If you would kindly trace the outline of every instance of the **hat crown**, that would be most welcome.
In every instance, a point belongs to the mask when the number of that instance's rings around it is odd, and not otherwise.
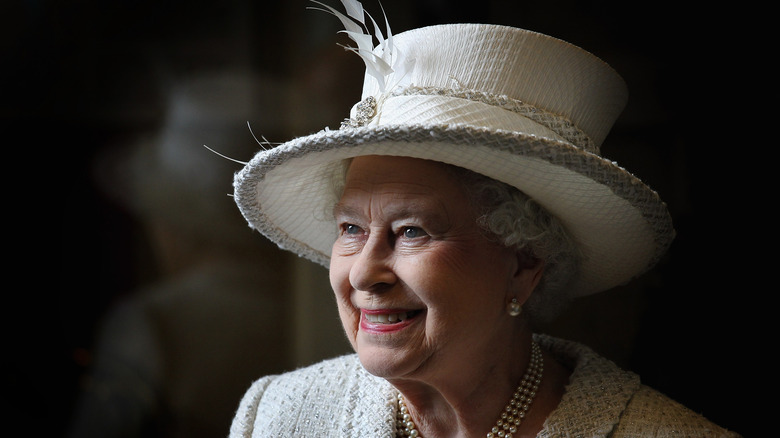
[[[627,88],[622,78],[607,64],[592,54],[567,42],[543,34],[506,26],[479,24],[446,24],[415,29],[393,36],[394,50],[413,64],[412,70],[403,72],[403,77],[395,78],[392,72],[385,82],[398,87],[406,86],[472,90],[493,95],[505,96],[557,115],[570,122],[584,132],[596,145],[600,145],[627,102]],[[375,78],[367,74],[364,82],[363,97],[381,95],[380,87]]]

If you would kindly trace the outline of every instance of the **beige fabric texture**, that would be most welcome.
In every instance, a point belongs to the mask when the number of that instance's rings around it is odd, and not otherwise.
[[[356,355],[346,355],[285,374],[261,378],[252,385],[241,402],[230,432],[230,438],[292,437],[387,438],[395,437],[396,391],[386,380],[368,374],[362,367]],[[557,437],[740,437],[737,433],[727,431],[673,400],[641,383],[637,375],[620,369],[612,362],[600,356],[584,345],[544,335],[534,335],[537,341],[573,370],[566,392],[559,406],[548,418],[538,437],[548,438]]]

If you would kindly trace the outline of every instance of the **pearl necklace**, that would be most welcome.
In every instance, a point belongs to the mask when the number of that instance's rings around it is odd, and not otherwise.
[[[486,436],[488,438],[512,438],[530,408],[539,386],[543,373],[543,359],[540,348],[536,342],[532,342],[532,351],[528,367],[518,387],[494,426]],[[398,437],[422,438],[413,421],[403,400],[403,396],[399,392],[398,399],[397,424],[396,428]]]

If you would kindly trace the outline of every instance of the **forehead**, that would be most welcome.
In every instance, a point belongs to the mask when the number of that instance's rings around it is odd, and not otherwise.
[[[354,158],[348,167],[345,187],[349,188],[362,187],[384,188],[385,190],[404,189],[413,193],[417,190],[427,193],[455,194],[464,192],[451,166],[439,162],[408,157],[380,156],[363,156]]]
[[[341,206],[363,202],[370,199],[374,202],[378,201],[383,204],[398,204],[410,208],[421,207],[462,208],[465,201],[465,193],[456,175],[448,165],[434,161],[405,157],[379,156],[366,156],[353,159],[347,171],[344,192],[340,202]]]
[[[453,189],[460,189],[452,166],[435,161],[409,157],[385,156],[361,156],[352,159],[348,167],[346,177],[348,182],[356,180],[379,180],[384,182],[435,184]]]

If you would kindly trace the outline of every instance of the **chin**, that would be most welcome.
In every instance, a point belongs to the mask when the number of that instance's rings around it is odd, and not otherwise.
[[[409,375],[419,365],[414,359],[403,353],[394,350],[375,347],[358,349],[358,356],[362,365],[369,373],[375,376],[387,379],[398,378]]]

